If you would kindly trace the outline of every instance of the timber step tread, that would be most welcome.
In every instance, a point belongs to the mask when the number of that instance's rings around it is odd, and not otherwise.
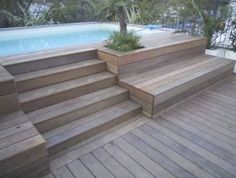
[[[164,91],[164,89],[172,88],[182,84],[182,83],[190,81],[202,75],[206,74],[219,68],[228,65],[233,64],[233,62],[229,60],[224,60],[213,56],[209,56],[205,55],[206,56],[199,56],[194,58],[195,62],[191,63],[192,59],[184,63],[188,65],[181,64],[180,67],[172,68],[172,70],[161,75],[161,73],[163,73],[162,69],[158,69],[146,72],[144,72],[136,76],[137,80],[136,81],[132,80],[131,79],[130,77],[126,79],[121,79],[121,83],[122,82],[126,83],[153,95],[157,95]],[[178,66],[178,62],[176,65]]]
[[[73,144],[77,143],[94,135],[99,132],[109,128],[138,114],[141,108],[141,106],[129,100],[120,103],[92,114],[89,115],[74,121],[57,128],[53,129],[42,134],[46,141],[46,144],[50,154],[59,151],[56,147],[59,146],[64,148],[58,148],[61,150],[68,146],[66,142],[73,142]],[[71,143],[68,144],[71,145]]]
[[[56,93],[60,93],[64,91],[79,87],[84,85],[100,81],[105,79],[114,78],[115,76],[115,75],[109,72],[103,72],[83,77],[77,79],[71,80],[64,82],[59,83],[44,87],[37,89],[32,90],[25,92],[19,94],[19,97],[20,103],[24,103],[29,101],[39,99],[37,98],[45,97],[56,94]]]
[[[93,113],[110,105],[111,104],[115,104],[119,102],[128,98],[128,90],[120,87],[118,86],[114,86],[100,90],[72,99],[56,104],[46,107],[26,114],[31,121],[39,130],[40,131],[42,130],[39,125],[48,122],[53,122],[54,119],[57,124],[58,124],[58,118],[61,117],[64,119],[66,117],[65,121],[62,124],[78,118],[83,116],[84,115]],[[94,107],[88,111],[83,110],[89,107]],[[102,105],[102,102],[109,102],[107,103],[103,103]]]
[[[200,62],[207,61],[205,60],[210,60],[214,57],[211,56],[201,55],[199,56],[191,57],[191,59],[188,58],[190,57],[183,58],[185,59],[178,59],[163,63],[162,65],[159,65],[160,67],[146,71],[143,71],[135,72],[122,76],[121,81],[129,83],[133,85],[135,85],[143,82],[144,81],[149,80],[155,77],[159,77],[163,75],[167,74],[171,72],[177,71],[189,66],[194,65]]]
[[[152,93],[154,95],[158,95],[161,93],[176,87],[188,82],[194,81],[194,79],[195,79],[208,74],[209,73],[213,71],[215,71],[226,66],[234,64],[231,62],[233,61],[227,61],[219,59],[220,60],[216,60],[205,63],[202,65],[198,66],[194,66],[194,67],[189,69],[180,73],[176,75],[174,75],[166,79],[166,81],[162,80],[160,81],[156,84],[150,85],[143,88],[145,90]]]
[[[105,62],[97,59],[90,59],[92,60],[81,61],[83,62],[78,62],[70,64],[59,66],[56,67],[39,70],[32,72],[16,75],[14,76],[17,83],[18,82],[19,82],[27,80],[32,79],[49,75],[52,75],[57,73],[61,73],[72,70],[89,66],[97,64],[105,64]]]

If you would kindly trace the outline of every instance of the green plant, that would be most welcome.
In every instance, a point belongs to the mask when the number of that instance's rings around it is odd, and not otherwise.
[[[114,32],[110,37],[106,46],[106,47],[110,49],[115,50],[122,52],[126,52],[131,51],[133,50],[142,48],[143,46],[140,45],[139,40],[140,42],[140,37],[132,32],[129,32],[125,35],[121,33],[117,32]]]
[[[8,23],[12,26],[32,26],[45,24],[47,23],[46,19],[47,13],[44,13],[39,16],[35,16],[29,11],[29,7],[27,7],[31,4],[29,3],[26,7],[22,5],[22,4],[17,1],[15,1],[15,11],[10,11],[5,9],[1,9],[0,12],[8,21]]]
[[[100,11],[103,16],[104,14],[107,19],[116,19],[118,18],[120,26],[120,33],[124,34],[125,36],[127,33],[127,25],[126,21],[127,17],[126,11],[130,8],[133,1],[127,0],[104,0],[103,3],[103,5]]]

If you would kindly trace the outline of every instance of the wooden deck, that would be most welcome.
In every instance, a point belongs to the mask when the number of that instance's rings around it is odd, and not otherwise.
[[[229,177],[236,177],[236,84],[236,75],[234,74],[227,78],[223,81],[164,112],[157,118],[152,120],[140,115],[131,121],[125,122],[109,130],[107,130],[91,138],[55,155],[50,162],[52,173],[45,177],[63,177],[67,178],[78,177],[100,177],[104,178],[109,177],[164,177],[184,177],[188,178],[195,177],[220,177],[224,178]]]

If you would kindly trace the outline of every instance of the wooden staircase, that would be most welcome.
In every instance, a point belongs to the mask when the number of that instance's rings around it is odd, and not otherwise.
[[[5,169],[11,164],[16,164],[15,160],[20,159],[23,163],[26,153],[32,153],[29,155],[36,155],[37,150],[41,148],[42,157],[36,156],[34,160],[30,159],[26,168],[16,169],[12,177],[19,171],[23,175],[29,170],[37,169],[37,167],[41,167],[45,172],[48,171],[48,155],[53,157],[59,152],[114,126],[126,121],[133,121],[143,116],[140,113],[142,108],[143,113],[152,118],[157,117],[160,112],[222,79],[231,74],[234,66],[234,62],[212,56],[208,56],[204,54],[204,47],[202,43],[196,47],[191,45],[191,49],[186,49],[191,41],[187,43],[177,44],[170,46],[163,46],[157,51],[164,52],[160,54],[153,49],[152,50],[151,58],[133,62],[135,57],[141,57],[137,54],[128,59],[128,57],[122,62],[128,62],[119,66],[121,75],[118,76],[111,72],[107,71],[107,63],[98,59],[97,50],[88,50],[80,52],[76,51],[62,55],[51,56],[43,56],[39,58],[28,61],[21,61],[17,63],[6,62],[4,66],[11,74],[7,78],[0,82],[1,89],[0,96],[0,107],[0,133],[4,133],[0,136],[5,140],[9,138],[2,136],[6,133],[13,127],[14,135],[8,146],[15,145],[14,141],[20,140],[19,152],[16,155],[12,146],[12,153],[15,157],[9,154],[7,158],[0,156],[0,163],[6,161],[0,172],[4,170],[8,170],[4,174],[11,174],[11,170]],[[38,144],[28,144],[24,146],[24,137],[35,138]],[[0,152],[8,153],[6,149],[2,151],[0,143]],[[2,71],[6,72],[4,68],[0,69],[0,75]],[[25,133],[20,132],[22,127]],[[35,159],[39,162],[33,164]],[[145,51],[145,57],[149,52]],[[9,115],[9,109],[13,110]],[[3,111],[4,116],[1,115]]]
[[[15,73],[16,89],[17,87],[19,101],[23,110],[29,119],[41,134],[46,141],[46,145],[49,155],[52,155],[100,132],[124,121],[132,118],[139,114],[141,110],[141,106],[133,102],[128,99],[128,90],[120,87],[116,85],[117,81],[116,75],[106,71],[106,63],[97,59],[88,59],[85,61],[75,61],[75,62],[58,66],[52,66],[48,68],[42,68],[24,73]]]

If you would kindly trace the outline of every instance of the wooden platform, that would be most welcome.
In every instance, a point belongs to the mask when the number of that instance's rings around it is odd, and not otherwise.
[[[191,95],[212,84],[217,81],[221,80],[226,76],[231,74],[233,70],[234,66],[234,62],[232,61],[219,58],[202,54],[197,56],[177,58],[173,60],[161,62],[156,68],[148,70],[140,70],[124,75],[119,78],[119,84],[130,91],[130,98],[134,101],[142,105],[143,109],[143,113],[150,117],[155,118],[158,114],[161,111]]]
[[[173,177],[186,178],[197,177],[201,178],[210,177],[236,177],[236,97],[236,75],[234,74],[222,82],[217,84],[209,89],[179,104],[168,111],[164,112],[155,120],[151,120],[140,115],[131,121],[122,123],[124,125],[119,125],[98,135],[59,153],[53,157],[50,163],[52,171],[47,177],[61,177],[69,178],[76,177],[100,177],[104,178],[111,177]]]

